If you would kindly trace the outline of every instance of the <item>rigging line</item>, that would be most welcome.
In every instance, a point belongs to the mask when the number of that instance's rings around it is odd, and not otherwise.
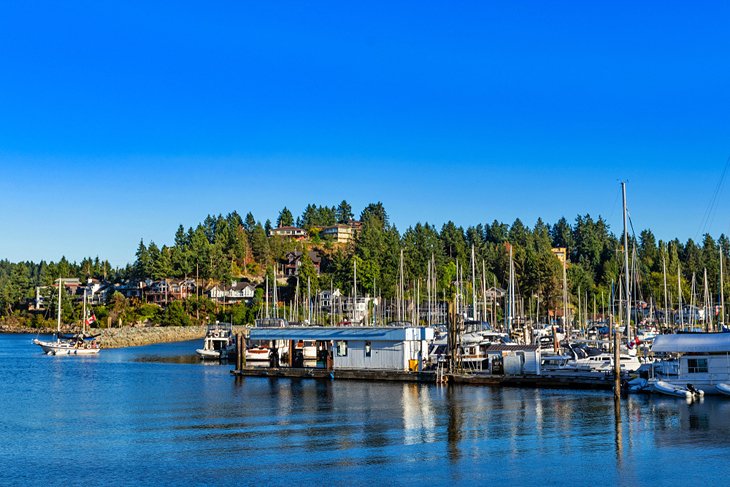
[[[700,235],[706,233],[707,228],[711,223],[714,218],[715,209],[718,201],[718,197],[720,192],[730,164],[730,157],[728,157],[725,164],[719,180],[713,192],[709,203],[704,213],[695,238],[698,240]]]

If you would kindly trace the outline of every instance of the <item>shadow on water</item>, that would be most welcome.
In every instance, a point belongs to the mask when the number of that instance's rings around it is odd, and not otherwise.
[[[134,362],[153,363],[187,364],[218,365],[222,362],[214,361],[203,361],[196,355],[143,355],[133,359]]]

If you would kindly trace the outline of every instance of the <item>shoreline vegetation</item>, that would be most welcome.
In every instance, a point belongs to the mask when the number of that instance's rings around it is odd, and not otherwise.
[[[70,263],[65,257],[56,262],[0,262],[0,328],[56,329],[59,278],[76,279],[81,287],[101,286],[107,291],[93,302],[95,325],[103,329],[151,322],[166,327],[194,327],[217,321],[250,326],[256,318],[266,316],[267,306],[294,323],[309,321],[322,291],[333,291],[347,298],[367,296],[384,304],[380,311],[391,320],[410,317],[414,302],[449,302],[458,291],[474,302],[489,302],[495,326],[504,321],[503,295],[510,279],[510,262],[513,258],[514,287],[521,317],[548,322],[566,314],[575,317],[579,309],[604,318],[621,294],[623,244],[601,216],[578,215],[571,224],[565,217],[551,224],[539,218],[531,228],[518,219],[511,224],[496,221],[463,227],[449,221],[440,227],[421,222],[399,232],[381,202],[368,204],[356,219],[346,200],[335,206],[308,205],[298,218],[284,207],[275,222],[256,220],[252,214],[210,215],[195,227],[179,226],[169,245],[139,242],[134,262],[118,269],[98,257]],[[730,241],[724,233],[716,239],[705,233],[699,241],[658,240],[649,229],[634,232],[629,237],[631,267],[636,278],[632,292],[644,303],[676,310],[679,303],[701,304],[703,293],[708,301],[717,302],[721,282],[727,295],[730,279],[722,279],[721,263],[730,261]],[[62,299],[62,324],[82,324],[82,293],[78,286],[74,299]],[[331,325],[341,321],[343,313],[314,312],[318,324]],[[235,302],[213,292],[240,292],[233,284],[247,286],[248,296],[238,295]],[[563,272],[567,282],[567,311],[563,303]]]

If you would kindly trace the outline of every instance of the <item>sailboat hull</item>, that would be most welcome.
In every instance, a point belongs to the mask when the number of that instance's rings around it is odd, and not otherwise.
[[[53,342],[45,342],[34,338],[33,343],[41,347],[44,353],[51,355],[95,355],[100,352],[100,348],[92,348],[78,347],[73,344],[61,341]]]

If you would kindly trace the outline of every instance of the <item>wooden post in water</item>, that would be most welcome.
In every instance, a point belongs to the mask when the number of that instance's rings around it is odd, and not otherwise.
[[[236,370],[241,370],[242,368],[242,346],[243,338],[242,334],[238,334],[236,337]]]

